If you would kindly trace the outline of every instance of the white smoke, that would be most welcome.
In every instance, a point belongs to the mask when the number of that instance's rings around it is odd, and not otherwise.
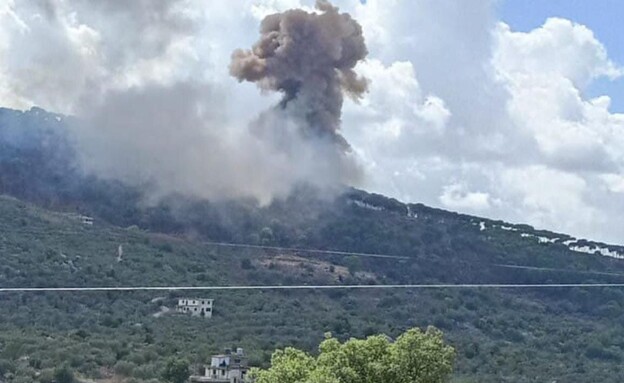
[[[250,95],[249,88],[221,75],[227,72],[227,64],[220,65],[214,53],[226,48],[213,46],[217,41],[231,45],[230,52],[237,47],[218,28],[238,30],[233,19],[219,18],[225,25],[207,25],[206,20],[222,11],[220,4],[204,8],[205,2],[180,0],[110,1],[81,0],[77,1],[48,0],[44,1],[9,2],[0,9],[0,21],[4,22],[0,68],[1,101],[6,106],[25,108],[35,105],[54,111],[74,114],[77,118],[72,128],[82,166],[86,172],[143,187],[151,198],[177,193],[212,199],[251,197],[266,203],[276,196],[287,195],[296,184],[309,183],[323,188],[356,182],[361,177],[353,154],[336,151],[332,142],[324,137],[309,137],[300,133],[302,121],[293,116],[273,111],[265,112],[258,121],[256,113],[275,98],[264,101]],[[280,142],[281,135],[273,133],[261,135],[248,128],[252,121],[256,131],[260,124],[285,134],[290,131],[288,142]],[[259,21],[250,17],[245,23],[258,25]],[[239,99],[237,88],[249,93]]]

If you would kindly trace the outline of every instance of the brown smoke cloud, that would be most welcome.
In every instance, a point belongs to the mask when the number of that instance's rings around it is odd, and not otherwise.
[[[339,144],[346,150],[349,146],[339,133],[344,93],[357,100],[367,89],[367,80],[357,75],[354,69],[357,63],[365,58],[368,53],[360,25],[347,13],[340,13],[338,8],[325,0],[317,0],[316,7],[320,13],[312,13],[297,9],[267,16],[261,23],[260,38],[250,50],[237,50],[233,52],[229,72],[240,81],[255,82],[261,89],[283,92],[283,97],[279,105],[289,118],[299,122],[299,128],[303,137],[328,138]]]

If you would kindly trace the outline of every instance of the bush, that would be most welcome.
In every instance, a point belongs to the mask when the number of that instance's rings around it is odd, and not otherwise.
[[[123,376],[128,377],[132,376],[136,366],[134,363],[130,362],[122,361],[118,361],[115,365],[114,369],[116,374],[122,375]]]
[[[168,382],[173,383],[185,383],[189,376],[189,364],[186,360],[180,359],[170,359],[167,363],[164,371],[162,375],[163,379]]]
[[[75,382],[75,378],[73,373],[71,369],[66,365],[62,365],[62,366],[57,368],[54,372],[54,381],[57,383],[73,383]]]
[[[241,262],[241,268],[247,270],[252,269],[253,267],[252,262],[248,259],[243,259]]]

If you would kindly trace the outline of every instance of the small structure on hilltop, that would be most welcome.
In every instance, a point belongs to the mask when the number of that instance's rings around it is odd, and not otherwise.
[[[247,383],[246,376],[248,369],[248,361],[242,348],[237,348],[236,352],[232,354],[231,350],[226,349],[224,354],[212,356],[210,365],[204,365],[200,370],[199,374],[190,377],[190,382],[201,383],[207,382],[214,383]]]
[[[181,313],[189,314],[192,316],[198,316],[206,318],[211,318],[213,310],[213,299],[199,298],[183,298],[178,300],[178,304],[176,310]]]
[[[94,224],[94,220],[92,217],[88,216],[81,215],[79,218],[82,224],[85,225],[91,226]]]
[[[69,213],[68,215],[70,218],[75,220],[79,222],[84,225],[93,226],[94,222],[94,218],[89,216],[79,214],[75,213]]]

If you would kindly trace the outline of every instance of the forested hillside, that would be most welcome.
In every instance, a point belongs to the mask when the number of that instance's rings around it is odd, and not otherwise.
[[[146,204],[141,190],[83,174],[76,162],[64,117],[34,109],[26,113],[0,109],[0,227],[0,286],[5,287],[81,286],[256,285],[486,283],[559,283],[624,282],[622,248],[579,240],[563,235],[402,202],[348,188],[329,196],[304,185],[288,197],[262,207],[253,201],[204,201],[176,195],[154,204]],[[624,355],[624,290],[616,288],[559,288],[539,289],[434,289],[251,291],[215,291],[202,294],[215,300],[214,318],[199,320],[171,313],[176,298],[190,294],[182,292],[104,292],[0,293],[0,378],[10,382],[51,381],[52,369],[65,360],[80,375],[96,378],[114,375],[142,380],[157,379],[165,359],[176,354],[197,363],[225,347],[237,345],[249,350],[254,364],[265,367],[274,348],[293,346],[312,351],[328,331],[339,339],[382,333],[394,338],[410,327],[433,325],[443,330],[457,354],[454,379],[459,382],[589,382],[619,382],[624,375],[620,364]],[[381,258],[307,253],[303,251],[214,246],[213,242],[349,251],[399,256],[404,258]],[[76,214],[92,215],[95,225],[84,225]]]

